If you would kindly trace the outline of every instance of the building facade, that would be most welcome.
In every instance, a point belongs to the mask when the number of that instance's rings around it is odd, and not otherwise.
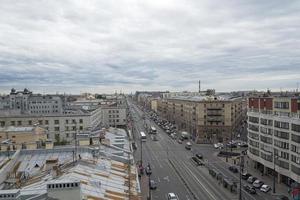
[[[178,128],[178,130],[182,130],[190,132],[192,139],[200,143],[209,143],[228,140],[235,135],[243,118],[242,105],[243,102],[241,98],[220,97],[214,96],[195,96],[191,97],[176,97],[164,99],[158,101],[158,112],[161,117],[175,124]]]
[[[0,150],[3,151],[7,150],[8,145],[9,149],[13,150],[22,149],[33,149],[40,148],[43,142],[45,142],[47,138],[47,131],[43,128],[37,126],[25,127],[10,127],[12,126],[4,128],[0,128]]]
[[[294,96],[266,96],[253,97],[249,97],[248,102],[249,107],[247,112],[248,118],[248,142],[249,146],[248,151],[248,156],[253,160],[254,166],[266,174],[273,174],[275,169],[278,182],[283,182],[289,185],[296,181],[296,182],[300,183],[300,97]]]
[[[48,115],[55,114],[59,114],[63,113],[64,105],[64,100],[63,96],[57,95],[49,95],[33,94],[32,92],[25,88],[24,91],[17,91],[14,89],[12,89],[9,95],[0,97],[0,110],[5,111],[9,110],[10,111],[17,113],[24,114],[34,114],[32,115],[39,114]]]

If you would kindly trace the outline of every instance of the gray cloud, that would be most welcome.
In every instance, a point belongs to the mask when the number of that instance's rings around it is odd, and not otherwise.
[[[3,0],[0,5],[0,91],[6,91],[12,87],[29,87],[34,90],[44,91],[77,92],[83,91],[104,92],[119,90],[128,91],[141,90],[197,90],[197,81],[201,78],[204,88],[215,88],[222,91],[249,89],[284,88],[288,89],[295,88],[300,76],[300,23],[300,1],[283,2],[279,0],[269,1],[244,1],[230,0],[223,4],[218,1],[197,1],[173,0],[155,1],[151,0],[141,1],[132,0],[116,1],[97,1],[61,0],[47,1],[29,0],[25,2],[14,0]]]

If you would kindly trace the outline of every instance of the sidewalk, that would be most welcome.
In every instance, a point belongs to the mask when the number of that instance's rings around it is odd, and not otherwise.
[[[260,180],[264,181],[263,182],[271,187],[271,191],[268,192],[269,194],[273,194],[273,176],[264,174],[263,176],[260,170],[254,168],[254,163],[247,157],[249,156],[244,156],[244,172],[247,172],[256,177]],[[276,179],[275,185],[276,191],[276,195],[282,194],[292,199],[290,194],[288,193],[289,187],[286,185],[282,183],[278,184]],[[228,158],[228,165],[235,165],[234,161],[232,158]],[[220,159],[225,162],[226,162],[226,158],[224,157],[217,157]],[[237,163],[236,163],[237,165],[239,164]]]
[[[141,176],[140,180],[140,184],[142,195],[142,200],[147,200],[147,199],[149,192],[149,181],[148,176],[144,174],[144,175]]]

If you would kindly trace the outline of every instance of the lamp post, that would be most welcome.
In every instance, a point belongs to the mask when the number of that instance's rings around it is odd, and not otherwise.
[[[240,171],[239,176],[240,174],[239,179],[240,184],[239,193],[239,200],[242,200],[242,184],[241,177],[244,166],[244,158],[243,154],[240,158]]]

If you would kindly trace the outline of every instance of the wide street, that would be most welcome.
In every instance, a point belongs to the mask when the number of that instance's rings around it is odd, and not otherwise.
[[[157,182],[157,190],[151,190],[152,199],[157,200],[166,199],[166,195],[170,192],[176,193],[181,200],[205,200],[209,199],[216,200],[227,200],[239,199],[238,191],[236,192],[230,192],[230,190],[223,187],[223,185],[218,183],[217,179],[212,177],[209,173],[207,166],[212,166],[221,172],[227,177],[235,179],[238,183],[239,179],[239,174],[234,174],[228,170],[228,164],[216,156],[217,152],[212,145],[202,144],[193,144],[191,151],[185,149],[185,143],[181,144],[167,135],[163,130],[152,121],[149,118],[138,106],[129,101],[129,107],[133,120],[133,132],[137,149],[134,154],[135,161],[139,161],[141,158],[141,143],[142,145],[142,153],[143,165],[145,166],[150,163],[152,170],[151,178]],[[251,195],[244,191],[242,191],[243,199],[255,200],[272,199],[270,195],[259,192],[255,195]],[[191,157],[195,153],[203,153],[206,166],[197,166],[192,162]],[[145,126],[149,127],[152,126],[156,127],[157,131],[157,137],[158,141],[153,141],[148,133],[145,129]],[[144,131],[147,135],[147,141],[142,143],[140,141],[139,135],[140,131]],[[142,187],[142,193],[149,191]]]

